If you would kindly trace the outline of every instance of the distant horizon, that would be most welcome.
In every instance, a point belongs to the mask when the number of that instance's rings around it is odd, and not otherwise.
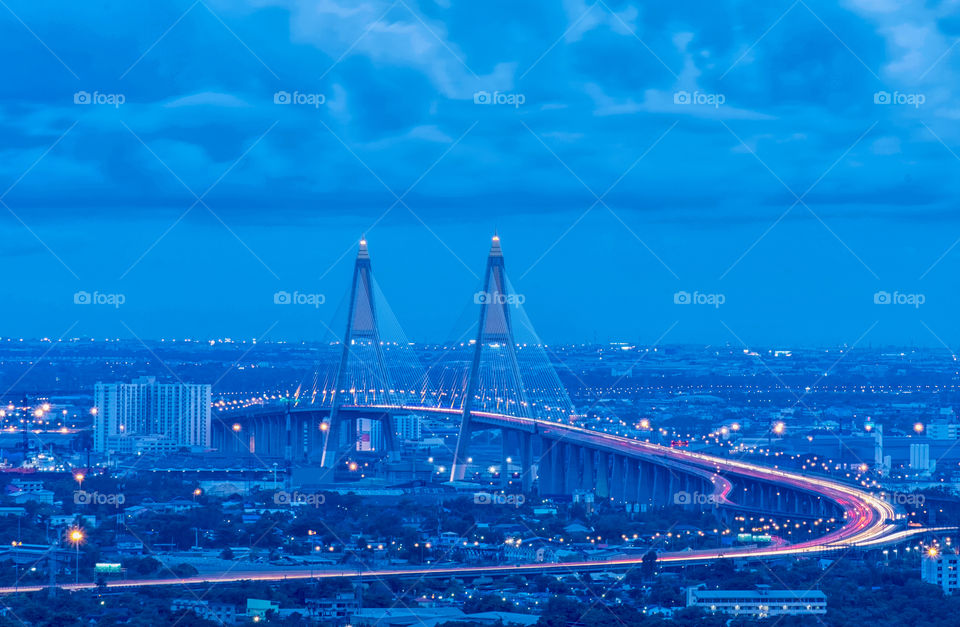
[[[875,351],[892,350],[911,352],[936,351],[956,355],[950,348],[938,345],[925,345],[873,344],[864,342],[857,346],[822,344],[758,344],[746,347],[732,343],[719,344],[683,342],[679,343],[644,344],[623,340],[539,342],[539,346],[586,347],[629,347],[633,349],[698,349],[703,350],[720,349],[729,350],[736,353],[790,351],[833,350],[853,351],[860,350]],[[77,344],[85,342],[96,343],[177,343],[204,345],[209,346],[211,341],[219,345],[242,344],[283,345],[340,345],[339,340],[263,338],[207,337],[159,338],[119,337],[115,338],[75,337],[54,339],[46,336],[34,337],[0,337],[0,348],[3,343],[66,343]],[[435,341],[382,342],[391,345],[412,345],[418,347],[451,347],[455,345],[466,348],[474,344],[476,340],[471,340],[455,343]],[[516,342],[521,345],[526,343]]]

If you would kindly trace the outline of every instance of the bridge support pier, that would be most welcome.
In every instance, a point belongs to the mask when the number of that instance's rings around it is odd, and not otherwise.
[[[662,494],[660,502],[666,504],[675,502],[676,487],[673,474],[668,467],[657,465],[657,468],[661,478],[660,483]]]
[[[539,497],[555,496],[556,492],[555,486],[557,481],[557,474],[559,470],[555,461],[557,456],[556,442],[548,440],[541,440],[541,454],[539,460],[537,477]]]
[[[572,496],[576,491],[579,484],[580,477],[579,473],[580,465],[581,448],[571,443],[562,444],[565,450],[564,479],[564,484],[563,488],[564,494]]]
[[[590,492],[594,490],[595,484],[595,451],[586,447],[583,452],[583,465],[579,489],[585,492]]]
[[[626,474],[626,488],[625,499],[627,503],[637,503],[639,499],[640,480],[639,467],[639,461],[632,458],[625,458]]]
[[[533,437],[530,433],[524,432],[520,436],[520,463],[521,467],[520,476],[521,489],[524,494],[530,494],[532,491],[532,486],[534,477],[533,468]]]
[[[622,455],[612,454],[612,460],[611,483],[611,496],[614,502],[619,503],[623,502],[625,498],[625,460]]]

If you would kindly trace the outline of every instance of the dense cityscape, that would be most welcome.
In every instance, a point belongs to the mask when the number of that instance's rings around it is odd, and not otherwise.
[[[385,440],[377,422],[358,425],[357,446],[347,455],[341,472],[325,479],[318,465],[250,447],[227,454],[213,446],[209,433],[221,431],[242,439],[253,415],[271,406],[296,406],[306,381],[337,369],[338,344],[169,339],[151,342],[78,338],[53,342],[2,338],[0,360],[10,401],[0,413],[5,519],[0,575],[5,591],[37,591],[6,598],[7,615],[46,624],[149,624],[159,616],[188,624],[267,622],[279,624],[592,624],[610,621],[609,611],[627,624],[702,623],[721,610],[742,621],[793,620],[820,615],[881,619],[892,594],[943,595],[960,585],[931,569],[931,564],[957,564],[954,528],[960,515],[957,363],[950,353],[885,347],[751,350],[730,346],[643,346],[624,343],[545,346],[576,409],[567,422],[585,428],[674,448],[823,477],[881,496],[903,514],[902,530],[921,530],[898,541],[809,555],[669,565],[656,556],[697,550],[787,546],[841,527],[842,516],[792,516],[787,512],[723,513],[710,491],[675,491],[666,503],[621,504],[590,489],[550,495],[540,485],[524,491],[521,462],[502,456],[502,434],[478,431],[465,481],[449,481],[461,416],[397,415],[393,420],[400,462],[381,455]],[[422,362],[468,365],[473,344],[410,346]],[[121,395],[150,400],[119,422],[118,438],[103,438]],[[54,587],[70,599],[54,617],[44,600]],[[532,565],[551,567],[490,575],[470,568]],[[175,397],[175,419],[154,415]],[[145,595],[129,582],[164,584]],[[208,588],[200,583],[232,574],[238,578]],[[451,576],[433,575],[432,568],[455,569]],[[347,568],[357,576],[326,578]]]

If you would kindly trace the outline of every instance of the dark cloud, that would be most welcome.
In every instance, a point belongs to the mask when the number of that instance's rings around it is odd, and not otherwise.
[[[488,232],[498,225],[521,241],[512,246],[535,303],[571,277],[587,280],[574,258],[614,264],[645,286],[622,298],[624,312],[607,308],[590,324],[578,320],[590,307],[547,308],[546,336],[638,335],[641,329],[669,327],[673,310],[648,303],[688,282],[711,281],[749,250],[728,277],[733,292],[756,284],[790,252],[808,247],[808,270],[837,281],[874,281],[870,269],[891,249],[890,230],[907,239],[908,260],[888,271],[896,280],[915,281],[955,239],[960,110],[953,94],[960,55],[947,52],[957,33],[957,20],[939,3],[907,2],[884,11],[867,2],[831,3],[605,3],[428,2],[392,7],[386,0],[316,3],[303,0],[176,2],[148,8],[125,2],[40,4],[13,0],[0,16],[0,55],[9,60],[0,71],[0,193],[19,218],[5,215],[6,257],[43,259],[21,287],[42,282],[51,289],[74,290],[72,271],[92,281],[168,285],[165,272],[217,274],[236,266],[243,279],[222,279],[230,288],[270,291],[277,281],[343,281],[341,256],[359,232],[370,229],[384,248],[448,287],[475,281]],[[411,336],[438,327],[441,307],[424,314],[410,297],[395,308],[424,323]],[[605,303],[622,290],[614,275],[591,280],[588,293]],[[852,314],[836,337],[801,326],[807,340],[855,339],[859,320]],[[789,337],[789,323],[816,306],[812,301],[795,316],[761,324],[765,338]],[[274,311],[250,304],[250,316],[230,316],[248,333]],[[923,105],[875,104],[877,92],[923,96]],[[222,299],[190,301],[211,321],[223,312]],[[74,104],[77,93],[122,99],[123,104]],[[717,330],[701,320],[683,337],[709,340]],[[315,99],[313,104],[275,104],[279,92]],[[750,311],[730,307],[732,325],[750,326]],[[176,320],[189,318],[166,300],[153,303]],[[711,100],[717,105],[676,102],[679,93]],[[512,104],[474,104],[481,91]],[[160,336],[163,322],[144,318],[139,324]],[[805,202],[777,223],[784,211],[812,186]],[[42,316],[20,322],[40,336]],[[393,265],[387,268],[388,280],[411,281]],[[159,290],[140,293],[131,302],[161,299]],[[930,277],[949,275],[950,255]],[[302,326],[291,325],[288,335],[311,335]],[[70,316],[49,307],[49,322]],[[210,187],[205,204],[184,213]],[[604,207],[595,199],[613,185]]]

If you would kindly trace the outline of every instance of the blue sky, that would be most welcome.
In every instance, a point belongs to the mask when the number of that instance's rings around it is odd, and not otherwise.
[[[432,341],[461,335],[456,323],[472,305],[492,231],[500,230],[511,276],[541,337],[550,341],[616,340],[788,346],[824,344],[956,346],[960,225],[956,202],[960,176],[960,105],[955,94],[960,63],[960,2],[871,1],[746,3],[508,2],[289,0],[170,2],[147,10],[127,2],[43,3],[6,0],[0,10],[0,75],[0,221],[6,302],[0,336],[321,338],[347,286],[356,239],[366,232],[380,283],[409,338]],[[279,290],[326,295],[321,307],[274,305]],[[73,304],[77,292],[124,295],[122,306]],[[676,303],[678,293],[723,296],[721,306]]]

